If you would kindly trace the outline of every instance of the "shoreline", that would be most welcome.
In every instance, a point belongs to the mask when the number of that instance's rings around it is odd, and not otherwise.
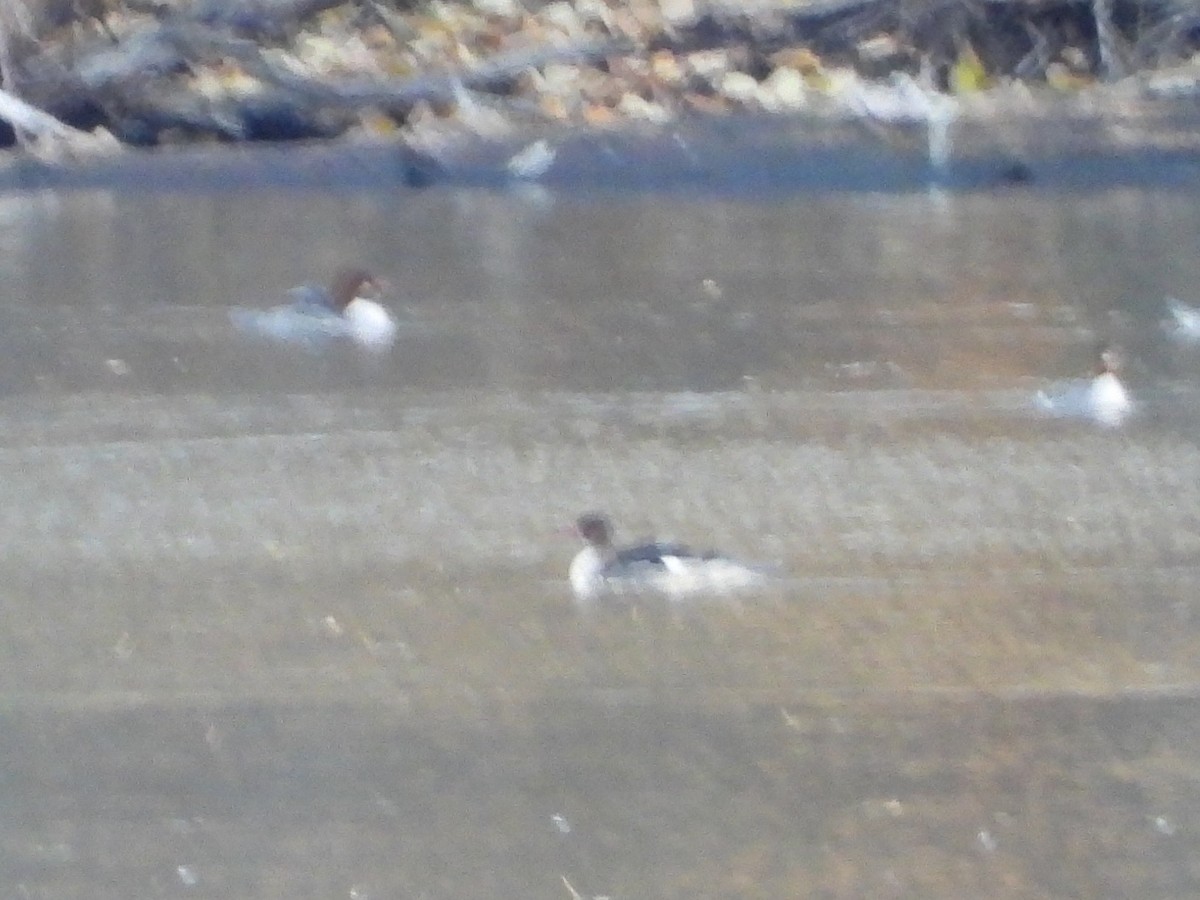
[[[504,0],[363,7],[326,0],[281,0],[248,6],[220,0],[144,8],[120,5],[64,12],[48,26],[49,0],[43,0],[28,23],[0,22],[0,119],[13,124],[16,154],[64,170],[150,149],[280,146],[305,152],[315,144],[370,157],[380,145],[409,158],[413,184],[436,180],[431,173],[495,164],[498,147],[511,177],[538,181],[555,162],[545,150],[516,155],[539,140],[553,152],[574,138],[628,142],[630,134],[675,137],[761,119],[780,123],[802,147],[875,145],[904,157],[916,142],[934,169],[961,159],[1007,157],[1016,163],[1086,152],[1190,151],[1200,145],[1194,109],[1200,78],[1188,21],[1151,0],[1079,8],[1049,0],[1033,4],[993,3],[983,12],[965,3],[945,9],[890,0],[758,3],[729,7],[692,0],[645,0],[611,7],[600,0],[544,3]]]
[[[387,139],[348,137],[318,141],[184,145],[122,149],[114,153],[53,161],[38,160],[19,150],[0,151],[0,192],[102,188],[172,192],[239,190],[248,188],[351,191],[389,186],[416,189],[443,185],[497,189],[542,185],[571,190],[607,191],[654,190],[753,195],[760,191],[799,193],[928,190],[972,191],[1025,186],[1071,190],[1104,187],[1189,188],[1200,185],[1200,113],[1190,100],[1133,105],[1123,96],[1090,99],[1029,97],[965,105],[936,132],[929,123],[905,121],[894,123],[792,115],[743,114],[698,116],[664,125],[625,123],[618,126],[531,126],[488,137],[449,130],[417,147],[399,136]]]

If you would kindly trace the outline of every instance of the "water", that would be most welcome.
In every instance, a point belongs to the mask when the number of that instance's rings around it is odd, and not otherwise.
[[[1197,210],[1190,194],[1143,190],[731,198],[618,192],[580,195],[527,186],[509,191],[436,188],[425,191],[9,194],[0,205],[6,301],[0,309],[0,542],[2,558],[0,876],[7,894],[32,897],[921,896],[1180,896],[1197,890],[1186,847],[1195,822],[1200,485],[1200,352],[1164,338],[1165,294],[1195,302]],[[575,545],[555,533],[585,509],[608,510],[624,537],[680,538],[782,566],[788,577],[758,598],[672,610],[647,602],[584,618],[571,605],[564,574]],[[390,355],[263,345],[233,331],[229,308],[279,302],[286,288],[360,261],[392,281],[403,332]],[[1118,431],[1038,417],[1032,397],[1053,381],[1086,372],[1097,339],[1119,339],[1129,351],[1138,418]]]

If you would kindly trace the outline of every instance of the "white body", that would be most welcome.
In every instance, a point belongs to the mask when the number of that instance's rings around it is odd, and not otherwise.
[[[247,333],[277,341],[305,344],[317,344],[333,338],[347,338],[365,347],[379,349],[390,347],[394,341],[398,330],[396,321],[385,307],[374,300],[358,297],[351,301],[341,313],[327,306],[302,298],[297,294],[296,302],[263,310],[236,308],[230,311],[231,320],[236,327]]]
[[[387,309],[378,302],[366,298],[358,297],[351,301],[340,316],[344,319],[349,337],[362,345],[374,348],[382,348],[390,346],[394,342],[397,331],[397,323]]]
[[[639,593],[665,594],[675,599],[701,594],[725,594],[762,585],[768,577],[762,569],[725,558],[663,555],[660,564],[646,561],[620,562],[611,548],[606,550],[588,545],[577,553],[569,568],[568,575],[572,590],[577,600],[585,603],[606,596]]]
[[[1113,372],[1103,372],[1087,382],[1071,384],[1051,393],[1039,392],[1037,396],[1037,406],[1045,412],[1056,417],[1088,419],[1106,427],[1116,427],[1122,424],[1133,411],[1133,402],[1121,381]]]

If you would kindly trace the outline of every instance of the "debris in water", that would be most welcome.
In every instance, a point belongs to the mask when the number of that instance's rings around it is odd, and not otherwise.
[[[511,157],[507,164],[508,171],[515,178],[523,180],[536,180],[542,177],[548,172],[556,157],[556,152],[547,140],[541,139],[531,144]]]
[[[128,632],[123,632],[118,640],[111,649],[113,653],[120,661],[126,661],[132,657],[134,650],[132,638]]]
[[[1154,828],[1158,833],[1168,836],[1173,836],[1176,830],[1173,822],[1165,816],[1158,816],[1153,819]]]
[[[1183,342],[1200,342],[1200,308],[1190,306],[1172,297],[1167,297],[1165,303],[1171,318],[1165,325],[1168,335]]]
[[[223,746],[223,737],[221,732],[215,723],[210,723],[205,732],[204,739],[206,744],[212,752],[216,753],[220,752]]]

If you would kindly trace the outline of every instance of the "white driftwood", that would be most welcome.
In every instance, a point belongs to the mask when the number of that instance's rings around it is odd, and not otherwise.
[[[5,90],[0,90],[0,118],[8,122],[22,139],[22,144],[33,153],[43,159],[52,160],[108,152],[116,147],[116,140],[105,132],[95,134],[75,129]]]

